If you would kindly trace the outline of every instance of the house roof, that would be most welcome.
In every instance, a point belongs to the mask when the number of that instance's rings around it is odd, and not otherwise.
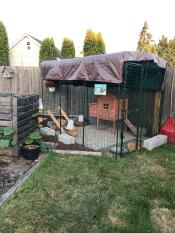
[[[26,37],[30,38],[31,39],[37,44],[40,46],[42,42],[42,41],[26,33],[25,33],[17,39],[10,47],[10,50],[14,48],[18,43]]]
[[[26,37],[31,38],[39,47],[41,45],[42,41],[31,35],[26,33],[25,33],[20,37],[10,46],[10,50],[11,50],[22,40]],[[57,56],[60,60],[61,58],[61,53],[60,49],[57,48]]]
[[[40,44],[42,43],[42,41],[30,35],[29,36],[35,40]]]

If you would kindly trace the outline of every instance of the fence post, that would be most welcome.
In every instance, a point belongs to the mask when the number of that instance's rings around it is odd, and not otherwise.
[[[159,90],[157,90],[155,96],[154,112],[153,116],[153,120],[152,133],[154,135],[158,134],[159,128],[159,117],[160,113],[161,99],[161,91]]]

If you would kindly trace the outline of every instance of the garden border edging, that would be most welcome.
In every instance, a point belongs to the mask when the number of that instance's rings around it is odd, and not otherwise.
[[[7,192],[2,195],[2,197],[0,197],[0,208],[4,203],[16,190],[20,185],[30,177],[35,170],[40,164],[40,163],[42,160],[39,161],[22,177],[20,177],[16,183],[16,184],[13,185]]]

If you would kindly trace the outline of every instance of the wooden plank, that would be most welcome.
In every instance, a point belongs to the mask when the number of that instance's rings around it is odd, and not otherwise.
[[[136,135],[137,131],[136,127],[130,122],[128,118],[127,117],[124,121],[127,126],[131,131],[134,135]]]
[[[9,127],[13,126],[13,122],[11,121],[5,121],[1,120],[0,122],[0,126],[8,126],[6,127],[10,126]]]
[[[11,106],[12,104],[11,99],[9,99],[5,97],[0,97],[0,98],[4,98],[4,100],[1,99],[0,102],[0,106]]]
[[[159,128],[159,122],[160,112],[161,96],[161,91],[159,90],[156,91],[155,101],[154,112],[153,121],[152,134],[154,135],[158,134]]]
[[[0,105],[11,105],[11,97],[0,97]]]
[[[64,117],[66,120],[67,122],[69,119],[69,118],[63,109],[61,107],[61,113]],[[58,109],[60,112],[60,107]]]
[[[12,114],[1,114],[0,112],[0,120],[8,120],[8,121],[12,120]]]
[[[0,114],[11,114],[12,113],[12,109],[11,108],[7,109],[9,108],[5,109],[1,109],[0,107]]]
[[[50,110],[48,110],[48,113],[51,118],[54,122],[58,128],[58,129],[62,129],[61,128],[59,121],[58,121]]]
[[[12,156],[16,156],[15,157],[19,155],[19,153],[20,149],[18,145],[14,145],[16,146],[13,146],[12,151]]]
[[[0,91],[0,97],[6,97],[10,98],[14,96],[14,93],[12,92],[4,92]]]

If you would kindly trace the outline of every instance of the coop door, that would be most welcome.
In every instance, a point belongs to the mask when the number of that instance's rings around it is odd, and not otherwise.
[[[121,119],[120,144],[120,154],[123,155],[123,153],[130,152],[137,149],[142,146],[141,145],[142,138],[143,116],[143,89],[142,91],[143,85],[143,69],[142,65],[134,63],[125,63],[124,65],[123,76],[124,83],[122,89],[122,100],[123,98],[122,105]],[[134,84],[137,83],[137,85]]]

